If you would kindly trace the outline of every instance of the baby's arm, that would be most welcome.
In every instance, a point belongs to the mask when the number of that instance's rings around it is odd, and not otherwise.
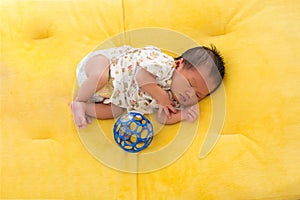
[[[136,76],[136,80],[138,83],[139,87],[143,89],[146,92],[153,98],[157,100],[158,104],[161,106],[158,113],[160,114],[162,111],[162,108],[168,117],[170,117],[170,111],[175,113],[176,109],[174,108],[173,103],[170,99],[169,94],[158,85],[156,81],[155,76],[144,69],[140,68]]]
[[[179,111],[176,113],[171,113],[171,115],[168,119],[165,114],[166,113],[158,114],[157,113],[157,118],[158,122],[162,123],[163,124],[174,124],[184,120],[191,122],[195,121],[199,116],[199,109],[198,104],[196,104],[192,106],[184,109],[184,110]]]

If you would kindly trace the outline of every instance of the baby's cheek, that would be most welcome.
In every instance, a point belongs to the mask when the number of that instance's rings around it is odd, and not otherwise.
[[[198,103],[198,99],[195,95],[195,97],[193,97],[191,101],[189,106],[196,105],[194,104]]]
[[[191,106],[197,103],[198,102],[198,98],[194,90],[190,90],[189,93],[189,97],[190,97],[188,101],[188,103],[189,105],[187,106]]]

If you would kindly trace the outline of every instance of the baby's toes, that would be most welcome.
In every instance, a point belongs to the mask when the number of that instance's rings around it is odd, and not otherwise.
[[[86,120],[88,124],[92,123],[92,118],[88,116],[86,116]]]
[[[86,121],[85,117],[79,117],[76,123],[79,128],[83,128],[87,125],[87,121]]]

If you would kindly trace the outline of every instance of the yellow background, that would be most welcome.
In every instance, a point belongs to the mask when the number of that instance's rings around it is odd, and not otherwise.
[[[0,2],[0,107],[1,111],[0,144],[0,199],[147,199],[265,199],[292,200],[300,198],[300,95],[299,91],[300,79],[299,55],[300,51],[300,2],[296,0],[276,0],[270,1],[242,0],[180,1],[163,0],[157,1],[118,0],[30,1],[5,0]],[[69,105],[73,97],[73,90],[76,83],[75,72],[76,66],[81,59],[100,44],[117,34],[144,27],[155,27],[176,31],[203,45],[215,44],[223,54],[226,64],[226,76],[224,82],[226,93],[226,117],[220,139],[211,153],[203,159],[199,159],[199,151],[210,123],[212,111],[210,97],[200,103],[201,115],[197,132],[192,144],[180,158],[170,165],[150,173],[131,174],[114,170],[95,159],[83,145],[75,127]],[[179,125],[164,129],[154,140],[153,149],[168,143]],[[137,44],[133,37],[128,37],[129,44]]]

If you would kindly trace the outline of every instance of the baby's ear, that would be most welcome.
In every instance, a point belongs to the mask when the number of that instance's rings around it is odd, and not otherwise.
[[[175,60],[175,64],[176,64],[175,68],[177,68],[184,63],[184,59],[182,58]]]
[[[174,68],[177,69],[179,65],[179,60],[175,60],[175,63]]]
[[[184,59],[182,58],[181,58],[178,60],[180,64],[184,63]]]

